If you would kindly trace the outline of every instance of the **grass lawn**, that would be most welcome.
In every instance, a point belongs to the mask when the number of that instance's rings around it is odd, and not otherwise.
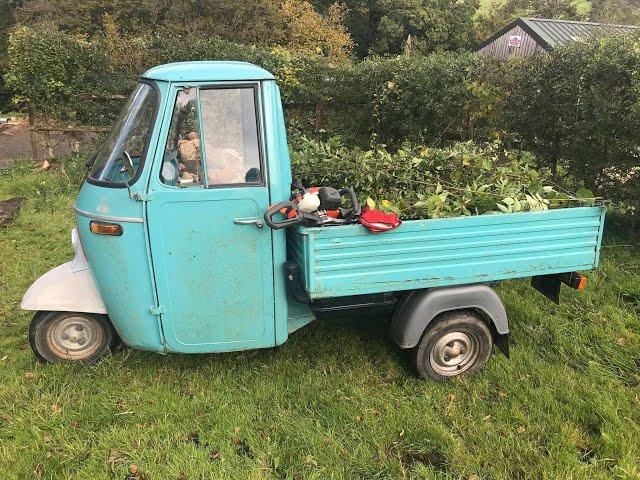
[[[26,165],[0,171],[0,199],[19,194],[28,198],[13,225],[0,231],[0,468],[2,479],[49,478],[110,479],[291,478],[295,479],[358,478],[512,479],[517,478],[607,479],[640,477],[640,246],[630,246],[610,235],[606,242],[599,270],[588,274],[588,289],[581,294],[565,287],[561,306],[550,303],[523,281],[505,282],[498,289],[510,315],[512,357],[509,361],[496,351],[483,372],[473,379],[460,379],[444,385],[416,380],[402,354],[390,342],[386,334],[388,318],[359,313],[348,318],[318,321],[295,333],[285,345],[273,349],[229,354],[169,356],[126,350],[95,365],[39,365],[28,346],[27,333],[31,315],[18,309],[22,295],[31,282],[51,268],[71,258],[70,230],[73,226],[72,203],[78,188],[78,167],[68,162],[65,170],[34,174]]]

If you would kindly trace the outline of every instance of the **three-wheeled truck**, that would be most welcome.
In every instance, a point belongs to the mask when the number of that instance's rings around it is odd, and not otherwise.
[[[292,181],[282,105],[274,76],[259,67],[243,62],[189,62],[162,65],[145,72],[103,145],[89,162],[89,172],[75,203],[76,227],[72,234],[75,258],[38,278],[24,295],[21,308],[36,312],[30,327],[30,342],[36,356],[43,361],[95,361],[120,340],[131,348],[162,352],[205,353],[274,347],[286,341],[289,334],[315,319],[315,312],[384,305],[394,307],[390,334],[399,348],[411,350],[419,376],[439,380],[479,371],[489,358],[493,343],[507,355],[509,327],[504,306],[490,285],[501,280],[532,277],[533,286],[557,301],[561,283],[582,289],[585,278],[575,272],[597,267],[604,220],[603,207],[580,207],[534,212],[409,221],[392,231],[375,235],[359,224],[317,227],[267,228],[263,216],[270,205],[290,198]]]

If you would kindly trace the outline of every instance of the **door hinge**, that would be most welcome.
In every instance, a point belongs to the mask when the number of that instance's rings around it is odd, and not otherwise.
[[[150,199],[150,195],[144,192],[131,192],[129,197],[137,201],[149,201]]]
[[[157,305],[159,306],[150,306],[149,308],[149,312],[153,315],[159,315],[164,313],[164,309],[162,305]]]

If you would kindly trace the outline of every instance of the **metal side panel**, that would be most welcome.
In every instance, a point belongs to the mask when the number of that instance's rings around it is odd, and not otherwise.
[[[593,269],[597,266],[605,211],[603,207],[577,207],[547,211],[408,221],[396,230],[380,234],[373,234],[360,225],[335,227],[297,228],[290,231],[289,252],[300,265],[307,290],[312,299],[370,293],[407,290],[493,281],[572,271]]]

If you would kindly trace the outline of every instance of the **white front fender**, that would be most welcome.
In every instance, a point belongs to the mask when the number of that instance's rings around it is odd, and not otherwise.
[[[96,285],[90,268],[85,256],[75,228],[72,232],[72,242],[75,254],[74,260],[61,265],[51,270],[40,277],[30,286],[24,295],[20,307],[25,310],[42,311],[68,311],[107,314],[106,309]]]

